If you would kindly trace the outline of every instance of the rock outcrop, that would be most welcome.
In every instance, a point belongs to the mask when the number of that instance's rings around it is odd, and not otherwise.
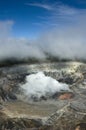
[[[72,62],[68,62],[70,63],[64,62],[66,63],[49,63],[29,65],[21,65],[10,67],[6,67],[0,68],[0,130],[86,130],[86,64],[82,63]],[[27,75],[38,72],[39,71],[43,71],[45,74],[50,76],[63,83],[68,83],[70,89],[69,93],[68,91],[56,93],[49,99],[45,99],[45,97],[42,97],[40,101],[35,101],[25,100],[25,96],[23,96],[23,93],[20,87],[20,84],[24,84],[26,82],[25,79],[26,75]]]

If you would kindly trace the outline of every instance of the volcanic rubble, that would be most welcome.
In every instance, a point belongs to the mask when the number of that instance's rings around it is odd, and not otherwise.
[[[59,63],[43,63],[31,65],[16,65],[9,67],[1,67],[0,70],[0,130],[86,130],[86,65],[85,63],[75,62],[63,62]],[[45,75],[50,76],[55,79],[62,83],[67,83],[70,89],[70,91],[63,91],[56,93],[51,97],[41,97],[40,100],[29,100],[31,99],[26,100],[26,98],[23,94],[22,89],[21,91],[20,85],[25,83],[26,81],[25,80],[26,76],[35,73],[39,72],[40,71],[44,72]]]

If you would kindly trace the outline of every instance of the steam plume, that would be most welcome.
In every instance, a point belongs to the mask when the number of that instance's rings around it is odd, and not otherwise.
[[[46,76],[42,73],[44,72],[39,72],[36,74],[32,74],[26,77],[26,83],[23,85],[21,85],[22,90],[23,88],[24,93],[27,97],[28,98],[34,98],[32,97],[39,99],[43,96],[46,97],[47,97],[51,96],[57,92],[62,91],[60,90],[64,90],[69,91],[68,85],[66,84],[60,83],[54,79],[48,76]]]

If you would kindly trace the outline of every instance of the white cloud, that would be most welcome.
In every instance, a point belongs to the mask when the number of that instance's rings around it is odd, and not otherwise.
[[[31,44],[33,45],[30,44],[28,40],[16,39],[12,38],[10,39],[9,37],[8,39],[0,40],[0,60],[7,58],[13,58],[11,57],[15,58],[20,59],[31,57],[34,57],[40,59],[46,58],[45,57],[45,56],[41,50],[38,46]]]
[[[86,25],[86,9],[77,9],[71,8],[67,6],[61,5],[59,7],[59,4],[57,9],[56,7],[54,11],[52,11],[51,15],[46,18],[48,19],[43,19],[45,20],[41,22],[46,26],[45,29],[47,30],[46,33],[42,34],[40,38],[38,40],[39,45],[41,42],[41,45],[44,51],[48,52],[53,55],[56,56],[63,58],[65,58],[76,59],[74,58],[84,59],[86,60],[86,28],[85,23]],[[42,26],[44,27],[43,24]]]
[[[2,37],[6,37],[10,34],[12,27],[14,23],[15,22],[11,20],[8,20],[4,21],[0,21],[0,39]]]
[[[78,9],[72,8],[68,6],[64,5],[58,5],[55,9],[53,13],[53,15],[57,15],[56,14],[60,16],[71,16],[79,14],[78,13]]]
[[[26,3],[26,5],[38,7],[48,10],[52,10],[53,9],[52,6],[48,5],[49,4],[37,3]]]
[[[70,24],[69,25],[65,24],[64,23],[64,27],[63,25],[62,27],[60,23],[60,27],[57,27],[52,30],[52,29],[48,31],[38,39],[39,43],[41,43],[41,45],[44,51],[45,51],[55,56],[62,58],[66,58],[75,59],[75,58],[84,59],[86,60],[86,37],[85,39],[86,35],[86,25],[85,27],[86,19],[86,15],[83,13],[79,13],[81,14],[77,15],[76,19],[74,19],[74,21]]]
[[[17,38],[19,39],[14,38],[7,34],[10,34],[11,29],[12,31],[13,21],[0,21],[0,60],[2,60],[8,58],[14,58],[21,59],[30,57],[34,57],[40,59],[46,58],[45,57],[45,56],[39,47],[32,43],[31,45],[29,41],[29,40],[22,38]]]
[[[79,10],[74,9],[66,6],[60,5],[59,8],[58,8],[53,11],[52,11],[51,15],[46,17],[46,19],[44,19],[40,25],[41,27],[42,25],[45,30],[45,31],[37,40],[30,42],[29,40],[25,39],[18,39],[10,37],[7,35],[9,34],[11,29],[12,29],[13,23],[12,21],[4,21],[0,22],[0,33],[3,31],[0,38],[0,59],[12,57],[18,58],[35,57],[42,59],[46,57],[45,56],[44,52],[48,52],[53,55],[56,56],[63,58],[68,58],[72,59],[77,58],[81,58],[86,60],[86,25],[85,27],[86,21],[86,11],[85,9]],[[37,22],[36,24],[38,24]]]
[[[38,17],[38,19],[41,19],[38,21],[42,21],[39,23],[35,23],[38,25],[36,26],[40,26],[40,24],[42,25],[41,28],[44,24],[46,28],[52,26],[52,24],[54,28],[55,27],[61,23],[64,22],[69,22],[73,21],[73,16],[75,20],[75,16],[76,18],[78,14],[79,16],[79,12],[80,13],[78,9],[73,8],[66,5],[64,5],[60,3],[61,4],[57,3],[52,3],[54,4],[46,3],[47,4],[43,3],[27,3],[27,5],[32,6],[34,6],[46,9],[47,10],[49,11],[45,14],[47,15],[42,16],[41,17],[39,12]],[[33,24],[35,24],[34,22]]]

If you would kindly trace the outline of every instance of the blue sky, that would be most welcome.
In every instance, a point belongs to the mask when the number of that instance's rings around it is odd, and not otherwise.
[[[22,37],[33,38],[38,36],[42,33],[48,30],[56,28],[56,27],[59,28],[63,26],[65,26],[69,24],[71,26],[75,21],[73,20],[76,20],[76,16],[78,16],[77,12],[81,11],[82,10],[84,14],[84,10],[86,9],[86,0],[1,0],[0,3],[0,21],[2,22],[7,21],[11,21],[13,22],[11,35],[12,35],[15,37]],[[74,17],[74,19],[71,18]]]
[[[21,59],[21,58],[34,57],[39,58],[41,59],[46,58],[45,52],[49,53],[55,56],[57,56],[61,58],[66,58],[75,59],[77,58],[86,60],[86,0],[0,0],[0,60],[6,58],[15,57]]]

